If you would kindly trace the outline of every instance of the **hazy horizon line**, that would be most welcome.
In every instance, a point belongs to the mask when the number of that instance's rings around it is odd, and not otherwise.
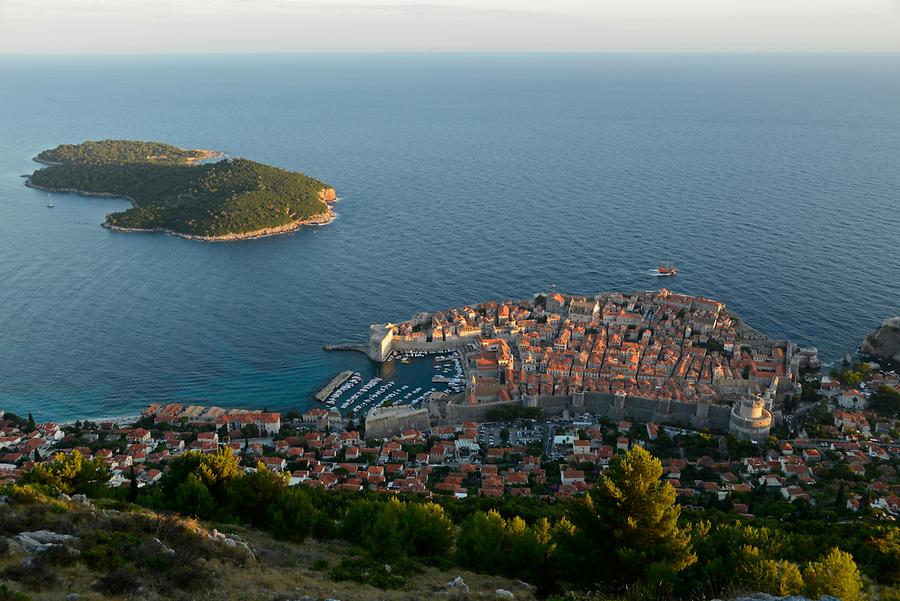
[[[435,56],[445,55],[450,56],[481,55],[504,56],[547,55],[566,56],[620,56],[624,55],[657,56],[834,56],[853,55],[900,56],[900,50],[640,50],[358,50],[342,50],[260,51],[239,52],[225,51],[187,52],[124,52],[120,53],[98,52],[32,53],[0,52],[0,58],[70,58],[89,57],[93,58],[106,57],[112,58],[123,57],[201,57],[256,56],[329,56],[367,55],[416,56],[422,55]]]

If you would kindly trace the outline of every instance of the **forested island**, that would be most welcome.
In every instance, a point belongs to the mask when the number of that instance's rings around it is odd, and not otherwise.
[[[135,205],[128,210],[107,215],[104,227],[127,231],[163,231],[183,237],[207,240],[231,240],[251,238],[291,231],[305,224],[330,222],[334,215],[328,203],[335,200],[334,190],[322,182],[302,174],[244,159],[226,159],[214,162],[204,162],[219,157],[221,153],[208,150],[186,150],[162,143],[120,140],[104,140],[61,146],[40,153],[34,160],[49,165],[32,173],[25,183],[30,187],[53,192],[70,192],[84,195],[127,198]]]

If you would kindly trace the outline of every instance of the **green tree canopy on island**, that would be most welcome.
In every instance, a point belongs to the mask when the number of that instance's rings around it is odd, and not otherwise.
[[[204,156],[204,151],[184,150],[158,143],[107,140],[102,142],[88,142],[74,146],[66,145],[41,153],[37,159],[54,163],[31,174],[27,184],[41,189],[75,191],[91,194],[128,197],[133,203],[134,208],[107,215],[107,225],[128,229],[167,230],[186,235],[217,237],[245,234],[289,225],[327,215],[329,209],[321,193],[329,187],[320,181],[302,174],[244,159],[230,159],[198,165],[195,160]]]
[[[78,144],[62,144],[53,149],[43,151],[36,157],[39,161],[52,163],[77,162],[110,163],[143,162],[182,164],[208,156],[210,153],[199,150],[186,150],[165,143],[107,139],[99,141],[88,141]]]

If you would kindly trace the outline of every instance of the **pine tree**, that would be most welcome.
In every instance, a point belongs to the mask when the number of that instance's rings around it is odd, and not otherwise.
[[[486,513],[478,511],[465,520],[460,527],[456,543],[456,555],[458,563],[463,566],[474,568],[489,573],[496,573],[500,571],[503,561],[503,545],[505,537],[505,522],[498,512],[493,509]]]
[[[573,511],[572,520],[576,529],[572,536],[561,536],[559,557],[564,561],[575,562],[581,567],[575,572],[586,585],[602,581],[624,583],[651,579],[657,582],[674,579],[674,574],[695,563],[696,557],[692,550],[690,533],[677,525],[681,507],[676,503],[676,494],[671,485],[660,480],[663,471],[660,461],[640,446],[635,446],[623,458],[614,459],[607,474],[603,475],[597,485]]]

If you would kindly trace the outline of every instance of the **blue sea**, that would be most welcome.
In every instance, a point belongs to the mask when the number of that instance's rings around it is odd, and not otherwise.
[[[526,55],[333,55],[236,57],[2,58],[0,66],[0,408],[48,419],[133,415],[151,401],[171,401],[277,409],[306,408],[312,393],[342,368],[374,375],[377,368],[360,354],[323,352],[321,344],[364,339],[370,322],[405,319],[416,312],[555,289],[575,293],[667,287],[720,300],[764,333],[818,347],[825,360],[838,360],[886,317],[900,314],[900,56]],[[24,187],[22,176],[38,167],[30,159],[44,148],[102,138],[146,139],[217,150],[308,173],[338,189],[337,221],[286,235],[244,242],[204,243],[155,234],[115,233],[99,227],[106,214],[127,207],[122,200],[53,195],[50,210],[46,194]],[[680,266],[678,277],[662,280],[650,274],[662,258]],[[427,378],[415,365],[387,377]]]

